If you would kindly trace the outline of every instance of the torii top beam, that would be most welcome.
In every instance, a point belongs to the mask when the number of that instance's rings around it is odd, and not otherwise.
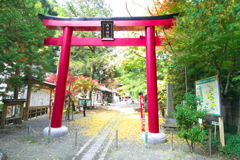
[[[161,26],[165,28],[168,28],[172,26],[175,20],[175,18],[178,14],[165,15],[161,16],[136,17],[117,17],[95,18],[90,18],[68,17],[61,17],[51,16],[39,14],[39,18],[41,19],[43,23],[48,29],[59,30],[63,30],[64,27],[70,27],[74,31],[101,31],[101,21],[114,21],[114,31],[143,31],[146,27],[150,27]],[[139,38],[115,38],[114,41],[103,41],[99,38],[81,38],[72,36],[71,41],[71,46],[146,46],[146,41],[144,36],[140,36]],[[44,42],[45,45],[62,45],[63,43],[62,36],[57,38],[47,38]],[[157,46],[162,44],[160,37],[155,37],[155,45]]]
[[[97,17],[92,18],[70,17],[60,17],[45,15],[39,14],[39,17],[42,21],[45,26],[49,29],[57,30],[61,30],[65,27],[72,27],[74,32],[75,31],[100,31],[101,29],[101,21],[114,21],[114,31],[136,31],[145,30],[145,27],[150,26],[163,26],[167,28],[168,27],[172,26],[175,20],[175,17],[179,14],[174,14],[159,16],[134,17],[100,17],[102,18]]]

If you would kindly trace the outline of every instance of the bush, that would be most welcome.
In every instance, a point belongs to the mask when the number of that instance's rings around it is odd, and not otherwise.
[[[112,103],[113,101],[112,97],[108,97],[107,100],[108,103]]]
[[[225,156],[231,158],[240,158],[240,136],[228,133],[225,133],[225,145],[224,147],[220,146],[220,139],[219,134],[217,134],[216,139],[213,139],[212,137],[212,148],[214,149],[218,149],[218,151],[222,154],[220,155]]]
[[[0,111],[4,109],[3,108],[4,104],[2,103],[0,103]]]
[[[180,104],[176,106],[176,110],[173,113],[174,117],[175,116],[177,124],[177,126],[179,129],[179,131],[178,136],[185,139],[189,147],[191,152],[194,150],[195,143],[197,142],[201,142],[205,139],[207,138],[207,131],[202,128],[204,127],[200,128],[198,120],[206,115],[206,111],[205,110],[197,109],[197,106],[200,106],[200,101],[195,95],[188,93],[189,94],[185,94],[184,99],[183,97],[184,101],[183,104]]]

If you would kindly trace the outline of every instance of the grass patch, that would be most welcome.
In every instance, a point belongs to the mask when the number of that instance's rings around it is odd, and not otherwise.
[[[35,139],[33,138],[35,137],[27,137],[22,139],[19,141],[25,142],[34,143],[38,143],[39,141]]]

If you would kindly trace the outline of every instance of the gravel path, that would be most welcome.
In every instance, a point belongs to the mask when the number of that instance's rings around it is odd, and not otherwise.
[[[201,151],[201,153],[189,153],[186,145],[176,139],[174,145],[174,150],[170,152],[170,143],[168,142],[161,144],[149,144],[147,149],[143,147],[143,143],[141,139],[141,133],[138,127],[138,123],[139,119],[135,116],[131,116],[134,106],[119,104],[117,105],[112,105],[109,107],[98,107],[92,110],[87,110],[87,117],[83,117],[81,113],[74,115],[74,120],[66,121],[68,120],[63,120],[63,125],[68,127],[69,132],[66,136],[60,137],[45,137],[43,134],[43,129],[49,125],[48,118],[46,115],[26,121],[21,125],[14,125],[6,126],[4,130],[0,129],[0,151],[6,154],[9,160],[71,160],[83,145],[91,138],[94,131],[92,127],[87,126],[94,123],[99,123],[103,120],[98,117],[96,120],[96,115],[106,115],[101,117],[103,118],[112,112],[107,110],[116,110],[125,114],[119,122],[118,133],[119,134],[117,146],[116,145],[115,138],[110,146],[104,159],[121,160],[157,160],[155,159],[164,160],[179,159],[185,160],[189,159],[202,160],[208,159],[211,160],[223,159],[217,155],[213,155],[211,159],[205,152]],[[80,126],[80,122],[84,122],[85,124]],[[88,119],[88,124],[84,121]],[[77,142],[76,139],[76,130],[77,132]],[[29,135],[28,132],[28,125],[29,127]]]

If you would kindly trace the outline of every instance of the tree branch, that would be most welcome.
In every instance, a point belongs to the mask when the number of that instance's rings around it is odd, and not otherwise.
[[[125,1],[125,6],[127,11],[130,16],[131,17],[132,17],[131,13],[130,13],[127,5],[127,1]]]
[[[154,0],[152,0],[155,8],[155,10],[157,14],[158,15],[159,15],[158,10],[156,6],[156,4]]]
[[[89,46],[88,45],[89,49],[93,52],[91,53],[95,53],[95,47]]]
[[[152,16],[153,16],[153,14],[150,9],[149,6],[149,4],[147,8],[149,14]]]
[[[169,39],[164,29],[163,28],[163,32],[166,38],[167,44],[170,46],[171,52],[169,53],[173,53],[175,56],[176,54],[173,49],[171,43],[170,44]]]
[[[138,53],[133,53],[136,55],[140,57],[145,59],[147,57],[139,55]]]

